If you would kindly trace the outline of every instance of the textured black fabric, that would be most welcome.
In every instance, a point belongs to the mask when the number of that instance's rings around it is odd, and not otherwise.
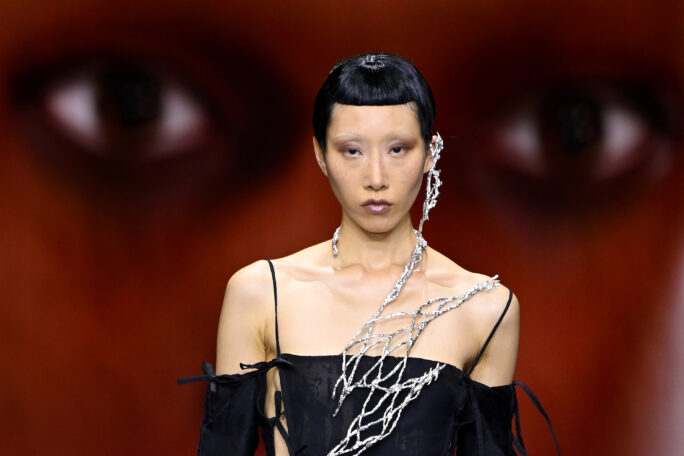
[[[367,390],[355,390],[345,400],[338,414],[334,418],[332,414],[337,404],[337,399],[331,398],[335,382],[341,373],[342,355],[322,356],[301,356],[283,353],[282,357],[292,362],[292,366],[281,369],[281,386],[285,395],[286,415],[290,437],[295,448],[306,446],[302,455],[324,455],[344,437],[351,422],[358,414],[367,395]],[[363,454],[374,455],[445,455],[452,444],[452,428],[457,423],[459,413],[465,405],[466,394],[464,374],[454,366],[447,365],[440,373],[438,380],[425,387],[418,398],[407,406],[392,433],[386,438],[378,442]],[[407,377],[419,376],[437,362],[419,358],[409,358],[405,373]],[[367,356],[361,359],[359,370],[366,371],[378,357]],[[390,371],[402,358],[389,357],[384,361],[385,371]],[[367,409],[376,403],[376,398],[372,398]],[[370,433],[375,434],[371,428]]]
[[[420,396],[405,409],[393,432],[364,453],[369,456],[386,455],[450,455],[467,456],[514,455],[511,425],[516,404],[514,385],[491,387],[472,380],[461,370],[447,363],[436,381],[425,387]],[[357,390],[348,396],[336,417],[331,416],[338,402],[331,397],[334,384],[341,372],[341,355],[319,356],[304,356],[282,353],[279,368],[286,421],[289,432],[284,434],[289,443],[290,455],[323,456],[344,437],[347,427],[360,410],[365,397],[365,391]],[[255,374],[225,375],[214,376],[207,387],[198,451],[198,456],[239,455],[253,455],[257,444],[257,427],[261,425],[267,455],[274,455],[273,444],[274,432],[285,432],[276,427],[276,417],[266,417],[263,413],[265,390],[265,373],[274,363]],[[416,376],[436,365],[436,361],[410,357],[406,369],[406,376]],[[376,357],[368,356],[363,359],[359,369],[366,369]],[[390,370],[400,358],[388,357],[384,363]],[[216,384],[216,394],[211,391],[212,383]]]
[[[261,427],[267,456],[274,456],[274,434],[279,431],[287,444],[289,455],[324,456],[344,437],[351,422],[360,412],[368,390],[355,390],[345,400],[338,414],[332,417],[338,401],[332,398],[334,385],[341,373],[342,355],[310,356],[282,353],[277,339],[277,357],[270,361],[240,367],[257,369],[243,374],[215,376],[211,364],[203,363],[205,375],[180,379],[178,383],[209,380],[198,447],[198,456],[250,456],[254,454],[258,441],[258,427]],[[468,373],[447,363],[435,381],[424,387],[419,397],[406,407],[391,434],[365,451],[364,456],[402,455],[407,456],[512,456],[526,453],[521,437],[515,386],[521,385],[548,421],[548,417],[537,399],[526,386],[516,381],[508,385],[491,387],[471,379],[469,374],[481,356],[510,305],[512,293],[509,289],[508,303]],[[278,367],[282,390],[274,393],[276,416],[268,417],[262,412],[266,390],[265,373],[274,366]],[[404,377],[417,377],[436,365],[437,361],[409,356]],[[378,359],[374,356],[364,356],[359,367],[364,372]],[[390,356],[384,360],[384,371],[388,371],[403,359]],[[277,304],[274,268],[269,260],[274,283],[274,299]],[[514,416],[516,420],[517,437],[511,430]],[[287,432],[281,423],[280,415],[286,416]],[[371,397],[370,406],[377,399]]]
[[[198,456],[229,455],[253,455],[258,445],[256,405],[259,393],[265,389],[265,375],[216,375],[210,363],[203,363],[204,376],[179,379],[179,383],[201,380],[209,380],[205,395],[203,415],[198,445]]]
[[[472,380],[466,377],[466,389],[468,393],[468,404],[465,408],[465,412],[460,416],[460,423],[456,443],[458,456],[465,455],[514,456],[513,435],[511,431],[511,425],[515,407],[517,406],[514,385],[508,385],[491,387]]]

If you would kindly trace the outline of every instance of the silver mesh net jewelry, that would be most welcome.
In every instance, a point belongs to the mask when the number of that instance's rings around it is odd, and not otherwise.
[[[457,296],[441,297],[428,300],[412,312],[396,312],[382,315],[386,306],[396,299],[415,267],[421,260],[427,244],[422,235],[424,221],[428,219],[429,210],[435,206],[441,183],[436,165],[443,147],[443,141],[438,132],[435,145],[430,144],[430,150],[433,161],[426,180],[426,196],[418,229],[414,231],[417,242],[410,259],[405,265],[403,272],[376,312],[353,337],[342,352],[342,372],[333,389],[332,399],[338,394],[338,404],[332,416],[338,413],[346,397],[356,389],[366,389],[368,393],[359,414],[353,419],[344,438],[326,456],[359,455],[375,443],[387,437],[394,429],[405,407],[419,395],[423,388],[435,380],[446,364],[439,363],[420,376],[413,378],[403,378],[410,350],[428,323],[443,314],[457,307],[479,291],[490,289],[500,284],[496,275]],[[375,332],[375,323],[398,317],[403,318],[410,317],[410,324],[390,333]],[[380,343],[383,351],[366,372],[357,372],[361,360],[365,353]],[[383,363],[386,358],[403,346],[406,350],[398,364],[385,372]],[[333,254],[337,254],[338,227],[333,238]],[[352,354],[350,350],[356,347],[358,351]]]

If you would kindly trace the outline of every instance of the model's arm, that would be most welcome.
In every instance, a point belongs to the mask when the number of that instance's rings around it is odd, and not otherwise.
[[[457,456],[471,456],[485,454],[491,456],[511,456],[515,455],[511,426],[516,404],[514,387],[512,383],[517,357],[519,334],[519,302],[513,294],[508,309],[493,335],[482,356],[471,373],[471,378],[480,383],[470,383],[469,388],[469,404],[464,419],[467,424],[459,429],[457,441]],[[509,297],[509,291],[505,286],[494,287],[495,292],[487,296],[488,299],[478,303],[475,321],[481,338],[480,346],[482,347],[505,308]]]
[[[254,369],[244,370],[240,369],[240,363],[251,364],[264,360],[263,338],[265,297],[269,288],[270,277],[267,262],[253,263],[240,270],[231,277],[226,287],[218,328],[217,343],[216,377],[209,384],[206,392],[203,418],[198,447],[198,456],[253,456],[258,444],[258,422],[257,399],[262,396],[266,386],[265,375],[261,373],[257,375],[247,374]]]
[[[471,375],[473,379],[490,386],[505,385],[512,382],[516,365],[519,341],[520,311],[518,298],[513,294],[507,311]],[[480,346],[484,344],[486,339],[505,308],[509,295],[509,289],[503,286],[495,287],[496,292],[492,294],[491,299],[477,304],[484,304],[479,306],[477,318],[481,341]]]
[[[216,369],[217,373],[245,373],[240,367],[240,363],[251,364],[265,360],[264,330],[268,316],[269,303],[272,307],[273,296],[271,279],[267,261],[258,261],[242,268],[233,275],[227,283],[221,312],[218,325]]]

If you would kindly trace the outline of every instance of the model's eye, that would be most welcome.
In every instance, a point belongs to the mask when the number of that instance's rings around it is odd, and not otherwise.
[[[507,188],[508,193],[518,189],[527,199],[561,206],[578,203],[590,205],[607,197],[623,196],[637,188],[639,184],[653,181],[663,175],[675,157],[673,144],[679,134],[679,125],[668,98],[652,89],[633,86],[563,87],[551,89],[515,102],[497,120],[490,139],[482,149],[482,157],[491,177]]]
[[[24,69],[13,79],[13,101],[28,142],[41,159],[49,161],[53,170],[67,170],[70,179],[79,182],[86,180],[115,188],[135,186],[141,192],[154,188],[163,192],[175,187],[187,194],[191,189],[209,185],[233,185],[246,175],[256,179],[275,167],[279,159],[288,155],[285,146],[292,137],[294,117],[282,116],[291,104],[288,93],[273,77],[273,71],[256,71],[248,76],[241,68],[256,68],[261,65],[246,56],[224,59],[207,56],[183,63],[150,56],[145,58],[114,52],[103,51],[74,55],[60,59],[47,60],[36,67]],[[224,68],[218,63],[224,60],[244,62],[239,68]],[[269,125],[269,135],[263,135],[264,125]]]
[[[361,152],[357,149],[352,148],[348,148],[345,150],[346,154],[351,155],[359,155],[360,153]]]
[[[402,146],[395,146],[391,148],[391,152],[395,154],[398,154],[405,151],[406,149],[406,147]]]
[[[163,159],[199,148],[208,131],[210,119],[201,103],[179,83],[143,67],[132,65],[111,65],[106,67],[93,70],[84,70],[52,82],[46,89],[42,107],[48,122],[70,140],[93,154],[111,158],[146,161]]]

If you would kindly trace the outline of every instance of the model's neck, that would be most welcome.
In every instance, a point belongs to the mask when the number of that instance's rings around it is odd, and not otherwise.
[[[379,234],[367,232],[343,214],[337,247],[339,252],[334,261],[335,267],[342,268],[357,265],[369,272],[379,272],[384,271],[394,265],[404,266],[409,259],[417,242],[409,214],[389,232]]]

